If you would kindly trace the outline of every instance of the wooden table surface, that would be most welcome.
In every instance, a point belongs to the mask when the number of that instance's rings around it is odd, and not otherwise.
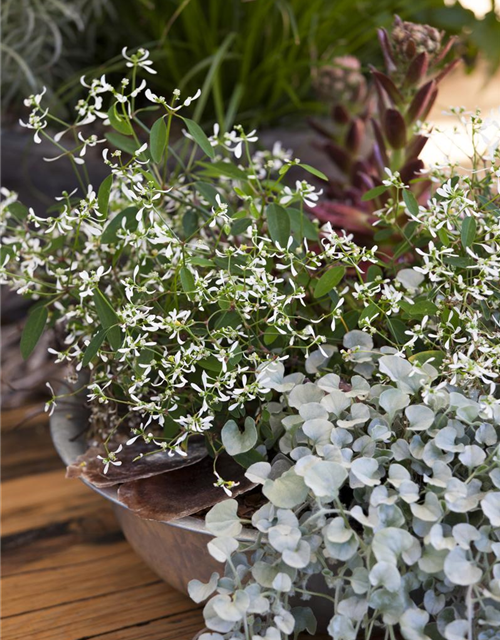
[[[78,480],[66,480],[64,468],[52,445],[49,432],[47,415],[42,412],[43,405],[34,405],[21,409],[2,412],[2,579],[1,640],[191,640],[204,627],[201,607],[160,580],[133,551],[123,536],[109,504]],[[315,635],[316,640],[325,639],[325,635]]]
[[[134,553],[122,535],[109,504],[77,480],[65,480],[63,465],[54,450],[49,435],[47,418],[38,405],[2,413],[2,608],[1,637],[5,640],[190,640],[203,626],[202,610],[186,596],[175,591],[158,578]],[[28,415],[39,412],[21,425]]]

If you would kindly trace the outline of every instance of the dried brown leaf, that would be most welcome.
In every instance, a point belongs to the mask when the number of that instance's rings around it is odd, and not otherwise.
[[[151,455],[144,455],[155,450],[157,446],[138,441],[131,446],[125,446],[119,455],[119,460],[123,462],[120,466],[110,465],[107,474],[104,474],[104,466],[102,460],[97,455],[105,456],[105,451],[103,445],[91,447],[73,463],[67,467],[66,478],[73,478],[78,477],[97,487],[103,488],[126,482],[147,478],[193,465],[201,461],[207,455],[205,442],[201,439],[197,441],[191,440],[189,444],[188,455],[184,457],[177,454],[170,456],[165,452],[158,452]],[[115,450],[117,446],[111,445],[109,450]],[[142,454],[138,461],[133,459]]]
[[[228,497],[222,489],[214,486],[213,459],[206,458],[197,464],[192,466],[149,478],[121,485],[118,490],[118,497],[121,502],[142,518],[161,521],[169,521],[181,518],[209,508]],[[224,480],[230,480],[240,483],[232,489],[233,498],[250,490],[255,486],[244,475],[245,470],[227,455],[222,455],[217,462],[217,471]]]

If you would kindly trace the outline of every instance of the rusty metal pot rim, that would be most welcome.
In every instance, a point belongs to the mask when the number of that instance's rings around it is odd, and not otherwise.
[[[75,461],[77,457],[85,452],[87,446],[84,433],[82,429],[82,423],[85,418],[81,396],[70,396],[63,405],[57,406],[50,419],[50,430],[53,443],[58,455],[66,466]],[[187,516],[177,520],[169,521],[157,521],[163,524],[200,533],[212,537],[214,536],[206,529],[203,520],[191,516]],[[118,499],[116,487],[99,488],[82,478],[82,482],[98,494],[120,507],[129,511],[140,517]],[[241,540],[254,540],[257,534],[255,530],[245,527],[238,537]]]

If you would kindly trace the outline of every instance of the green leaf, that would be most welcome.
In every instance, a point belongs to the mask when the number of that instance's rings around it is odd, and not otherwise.
[[[107,113],[111,126],[117,131],[122,134],[127,135],[132,135],[133,130],[129,121],[127,117],[122,114],[118,114],[116,109],[117,105],[116,103],[111,106]]]
[[[182,287],[189,299],[194,292],[196,288],[195,285],[195,280],[193,275],[191,271],[186,267],[182,267],[180,271],[180,278]]]
[[[233,458],[239,465],[247,469],[253,464],[259,462],[265,461],[265,456],[260,453],[255,449],[252,449],[244,453],[234,455]]]
[[[427,315],[430,316],[437,314],[438,308],[434,303],[429,300],[422,300],[411,304],[405,301],[401,301],[400,306],[409,316],[416,318],[422,318]]]
[[[113,174],[109,174],[102,182],[98,190],[98,194],[97,199],[99,212],[105,217],[107,217],[109,204],[110,192],[112,186],[113,180]]]
[[[20,222],[25,220],[29,213],[29,209],[24,205],[20,202],[17,201],[12,203],[8,207],[8,211]]]
[[[361,199],[363,201],[368,201],[372,200],[376,198],[385,192],[389,187],[384,185],[380,185],[371,189],[364,194],[363,195]]]
[[[448,265],[459,268],[468,268],[474,266],[474,262],[473,262],[472,258],[467,257],[453,256],[443,256],[443,262]]]
[[[118,133],[112,132],[105,134],[105,138],[111,143],[118,149],[130,154],[130,155],[134,155],[135,152],[139,147],[135,140],[126,137]]]
[[[191,264],[202,267],[206,267],[210,268],[214,267],[214,262],[211,260],[206,258],[195,256],[194,256],[190,259],[191,263]]]
[[[208,163],[200,162],[199,164],[204,167],[203,174],[213,177],[225,176],[239,180],[247,180],[248,177],[246,173],[231,162],[221,161],[215,161],[217,162]]]
[[[107,333],[107,329],[101,328],[101,330],[96,333],[88,345],[82,360],[82,367],[87,367],[89,363],[93,360],[102,344],[105,338]]]
[[[366,319],[370,320],[374,318],[375,316],[380,315],[380,311],[372,301],[368,306],[364,308],[359,317],[358,321],[358,325],[362,327],[362,321]]]
[[[119,319],[111,305],[99,289],[98,288],[94,290],[93,299],[100,322],[103,328],[107,330],[107,334],[110,345],[115,350],[119,349],[122,344],[122,337],[119,325]]]
[[[163,118],[159,118],[152,126],[150,134],[150,150],[152,158],[155,163],[160,163],[167,143],[167,127]]]
[[[265,345],[268,346],[275,342],[277,338],[281,335],[279,331],[277,330],[275,326],[270,325],[265,329],[263,340]]]
[[[289,216],[285,208],[277,204],[269,204],[266,211],[267,222],[271,238],[275,243],[279,243],[281,247],[286,248],[290,237],[291,225]]]
[[[122,224],[128,231],[136,231],[138,224],[136,217],[139,208],[132,206],[125,209],[114,217],[107,225],[104,230],[101,237],[101,244],[111,244],[117,241],[117,232],[122,228]]]
[[[199,181],[194,184],[196,190],[213,206],[217,206],[216,196],[218,195],[218,191],[210,184],[203,182]]]
[[[237,328],[241,323],[241,317],[239,313],[235,311],[227,311],[222,313],[218,316],[216,321],[213,327],[218,330],[226,327]]]
[[[317,177],[325,181],[328,181],[328,177],[322,172],[312,166],[308,164],[305,164],[301,163],[297,166],[299,166],[308,172]]]
[[[243,218],[235,221],[231,228],[231,235],[236,236],[241,234],[251,225],[252,221],[250,218]]]
[[[413,215],[417,215],[419,212],[419,206],[414,194],[410,191],[404,188],[403,193],[403,199],[406,206],[409,212]]]
[[[317,282],[315,287],[314,294],[314,298],[320,298],[327,294],[341,281],[345,274],[345,267],[338,266],[332,268],[325,272]]]
[[[394,230],[393,228],[383,228],[385,229],[381,229],[374,234],[374,240],[377,242],[383,242],[387,240],[393,236]]]
[[[438,236],[444,246],[447,247],[451,245],[450,237],[444,227],[441,227],[438,231]]]
[[[477,225],[475,218],[471,216],[466,216],[463,220],[461,230],[461,239],[463,247],[471,247],[476,237]]]
[[[29,314],[21,336],[20,347],[21,354],[24,360],[28,359],[36,346],[44,330],[48,317],[48,309],[44,306],[39,307]]]
[[[186,125],[190,134],[198,145],[204,152],[208,156],[213,159],[215,157],[215,153],[213,148],[210,143],[207,137],[199,125],[194,121],[186,118],[182,118]]]
[[[429,364],[431,364],[438,369],[440,368],[444,359],[445,355],[442,351],[436,350],[429,350],[414,354],[408,358],[411,363],[416,363],[422,365],[432,359],[433,361]]]
[[[292,233],[295,235],[300,243],[304,237],[310,240],[317,241],[319,236],[317,227],[309,218],[306,214],[298,209],[291,208],[286,210],[290,218],[291,228]]]
[[[387,317],[387,325],[391,333],[399,344],[403,344],[407,342],[409,338],[406,334],[407,327],[402,321],[397,318],[393,318]]]
[[[222,363],[213,356],[209,356],[208,358],[204,359],[198,361],[198,363],[203,369],[217,373],[221,373],[220,372],[222,368]]]
[[[198,220],[198,215],[196,211],[192,209],[187,209],[182,218],[182,223],[184,232],[187,239],[194,235],[197,231],[199,227]]]
[[[381,268],[377,265],[370,265],[370,266],[367,271],[367,280],[368,282],[372,282],[376,280],[376,278],[382,278],[383,276],[383,272]]]

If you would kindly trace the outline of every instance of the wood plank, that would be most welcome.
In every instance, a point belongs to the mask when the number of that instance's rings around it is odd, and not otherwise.
[[[81,517],[90,512],[92,508],[96,503],[96,494],[80,481],[68,480],[64,478],[64,469],[53,471],[36,475],[17,478],[4,483],[2,487],[3,526],[2,535],[8,536],[18,532],[35,529]]]
[[[97,597],[89,596],[81,600],[15,616],[3,618],[3,639],[8,640],[81,640],[112,632],[124,626],[133,627],[173,614],[189,618],[199,610],[188,597],[178,593],[160,581],[139,588],[131,587],[122,590],[120,583],[120,574],[115,574],[116,586],[115,592]],[[142,638],[139,632],[135,638]],[[85,580],[84,573],[81,580]]]
[[[4,578],[10,576],[48,570],[55,567],[72,566],[78,572],[78,565],[82,565],[90,559],[103,560],[112,552],[112,546],[123,541],[123,535],[110,506],[97,500],[93,513],[87,518],[63,522],[53,526],[22,532],[3,538],[2,543],[3,551],[2,574]]]
[[[47,423],[28,425],[14,429],[3,429],[2,434],[2,482],[28,475],[34,475],[48,471],[60,470],[64,474],[64,467],[53,446]]]
[[[112,593],[117,589],[126,590],[138,588],[161,581],[131,549],[125,541],[110,546],[106,558],[88,558],[86,563],[79,568],[72,564],[56,566],[50,569],[13,575],[4,578],[3,583],[4,593],[2,602],[6,616],[18,615],[48,608],[87,598],[90,594],[95,597]],[[84,570],[82,578],[78,576]]]
[[[148,622],[139,626],[127,627],[115,630],[105,634],[101,634],[85,640],[192,640],[195,636],[204,626],[203,617],[200,611],[190,611],[192,612],[172,615]]]

